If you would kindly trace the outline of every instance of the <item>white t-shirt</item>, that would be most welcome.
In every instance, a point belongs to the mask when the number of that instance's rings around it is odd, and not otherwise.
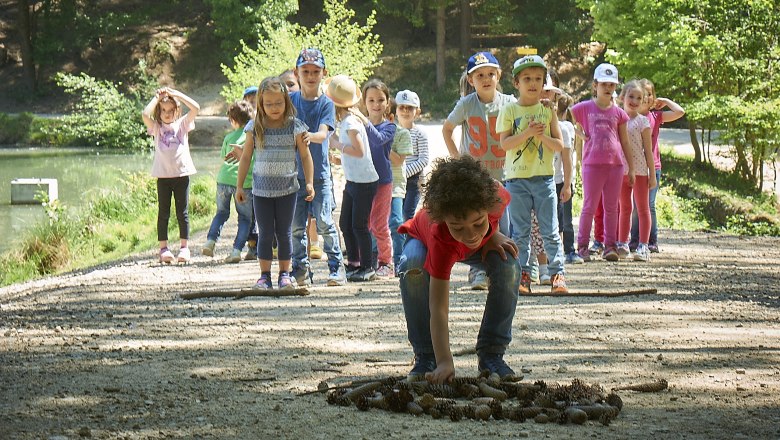
[[[354,115],[348,114],[339,124],[339,141],[346,146],[351,145],[351,141],[348,132],[350,130],[357,130],[359,139],[362,139],[364,155],[360,158],[346,154],[342,154],[342,166],[346,180],[355,183],[369,183],[378,181],[379,177],[376,171],[372,160],[371,151],[365,127],[361,121]]]
[[[643,130],[651,128],[649,120],[646,116],[639,114],[633,118],[629,119],[626,125],[629,143],[629,157],[623,159],[625,174],[628,174],[628,164],[625,160],[630,160],[635,170],[635,175],[642,176],[647,176],[649,172],[647,163],[644,151],[644,147],[641,134]]]
[[[555,153],[553,165],[554,165],[554,180],[556,184],[562,184],[564,180],[563,164],[561,156],[563,153],[567,153],[571,155],[572,174],[574,170],[574,164],[576,160],[574,146],[575,130],[573,124],[569,121],[559,121],[559,126],[562,136],[564,151]]]

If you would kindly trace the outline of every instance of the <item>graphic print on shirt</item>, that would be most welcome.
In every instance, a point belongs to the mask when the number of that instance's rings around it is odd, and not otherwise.
[[[468,130],[466,134],[469,154],[480,162],[488,169],[503,170],[506,152],[500,147],[500,137],[496,130],[496,124],[497,116],[489,116],[487,124],[483,117],[475,116],[471,116],[467,118]],[[493,160],[488,155],[488,150],[497,159]]]
[[[609,163],[623,162],[622,151],[615,150],[614,145],[620,146],[620,142],[617,130],[618,121],[616,116],[611,113],[597,112],[593,112],[588,115],[590,125],[590,129],[588,134],[591,141],[590,146],[592,150],[590,154],[594,154],[605,159]]]
[[[169,149],[177,149],[181,143],[177,136],[175,130],[169,129],[171,130],[165,130],[160,133],[160,146]]]
[[[534,136],[532,136],[521,146],[516,151],[516,155],[513,160],[513,164],[520,160],[527,151],[530,156],[536,153],[536,156],[540,164],[543,162],[543,156],[544,154],[542,142]],[[535,120],[535,115],[525,115],[513,120],[512,133],[517,133],[521,132],[527,128],[529,124]],[[522,121],[527,118],[529,121]]]

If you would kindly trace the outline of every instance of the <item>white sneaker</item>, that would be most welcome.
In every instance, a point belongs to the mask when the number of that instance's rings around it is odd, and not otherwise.
[[[241,249],[237,249],[233,248],[231,252],[230,256],[226,257],[224,261],[226,263],[232,264],[241,262]]]
[[[172,252],[166,247],[166,248],[160,250],[159,259],[160,262],[166,264],[171,264],[174,260],[174,256]]]
[[[488,290],[489,286],[488,282],[488,278],[485,272],[480,270],[478,270],[473,272],[473,278],[470,283],[471,289],[474,290],[479,290],[481,291]]]
[[[647,244],[640,243],[637,248],[635,252],[633,257],[634,261],[639,261],[646,262],[650,260],[650,252]]]
[[[180,263],[189,263],[191,257],[190,254],[189,248],[185,247],[180,249],[178,254],[177,257],[177,261]]]
[[[543,285],[550,285],[552,284],[551,280],[551,276],[547,273],[544,273],[540,275],[540,284]]]

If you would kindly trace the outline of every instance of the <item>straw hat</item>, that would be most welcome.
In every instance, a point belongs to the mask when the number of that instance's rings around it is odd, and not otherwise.
[[[337,107],[351,107],[357,104],[361,98],[361,93],[354,80],[348,76],[343,74],[334,76],[325,80],[325,84],[326,88],[325,93],[334,103]]]

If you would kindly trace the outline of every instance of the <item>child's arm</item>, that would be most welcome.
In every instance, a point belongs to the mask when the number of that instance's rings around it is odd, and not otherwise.
[[[544,125],[532,121],[525,130],[517,134],[511,134],[511,130],[507,130],[499,133],[500,145],[503,150],[508,151],[518,148],[520,146],[525,144],[529,138],[543,134],[544,130]]]
[[[558,122],[557,116],[555,112],[551,111],[552,116],[550,122],[550,136],[542,134],[539,138],[542,144],[554,152],[561,152],[563,148],[562,136]]]
[[[571,189],[572,173],[573,171],[572,156],[568,148],[564,148],[561,153],[561,157],[563,170],[564,178],[563,186],[561,190],[560,197],[561,202],[564,203],[568,201],[572,196]]]
[[[358,131],[355,129],[350,129],[347,131],[352,145],[342,145],[341,152],[348,155],[359,158],[363,157],[366,145],[363,145],[362,137],[358,135]]]
[[[657,186],[656,177],[654,170],[654,159],[652,149],[652,145],[651,128],[647,127],[641,131],[641,134],[644,152],[645,159],[649,169],[647,170],[648,174],[648,188],[651,189],[655,188]]]
[[[317,132],[310,132],[308,138],[308,142],[313,143],[321,144],[326,140],[330,134],[330,130],[327,124],[320,124],[319,128]]]
[[[396,166],[403,165],[405,161],[407,155],[403,155],[391,150],[389,157],[390,160],[392,165]]]
[[[386,144],[388,148],[391,146],[390,142],[393,138],[395,134],[396,128],[395,124],[386,124],[382,127],[382,131],[378,129],[369,121],[363,125],[366,127],[367,136],[369,137],[369,142],[376,142],[377,145],[384,145]]]
[[[428,139],[424,132],[420,131],[418,127],[417,132],[418,136],[416,145],[417,149],[417,159],[405,165],[405,176],[413,176],[421,173],[430,161],[429,156]],[[411,129],[410,134],[411,136]]]
[[[426,379],[431,382],[438,384],[450,382],[455,375],[454,363],[452,354],[450,349],[448,321],[449,307],[449,280],[440,279],[430,276],[430,285],[429,308],[431,317],[430,322],[430,326],[432,342],[437,365],[436,369],[431,373],[426,373]]]
[[[166,93],[165,88],[161,88],[156,90],[155,94],[150,101],[142,111],[142,118],[144,123],[148,130],[150,130],[153,128],[156,121],[153,118],[153,114],[156,107],[162,95]]]
[[[188,112],[186,116],[189,121],[194,121],[195,117],[198,115],[200,108],[199,104],[194,100],[185,94],[177,90],[173,89],[167,89],[167,93],[171,96],[178,99],[188,107],[190,111]]]
[[[296,136],[296,144],[298,152],[300,156],[305,178],[307,195],[305,198],[306,201],[312,201],[315,195],[315,191],[313,187],[313,175],[314,171],[313,166],[313,162],[308,145],[304,137],[305,132]]]
[[[671,100],[667,98],[657,98],[655,104],[655,109],[660,110],[667,106],[670,110],[662,112],[662,122],[665,123],[674,121],[680,118],[685,114],[685,110],[678,104]]]
[[[252,132],[246,134],[246,139],[239,164],[235,196],[238,203],[243,203],[247,198],[243,190],[244,182],[247,176],[254,151],[254,136]]]
[[[624,157],[629,159],[630,155],[630,146],[628,138],[626,123],[622,123],[618,125],[618,129],[619,137]],[[635,179],[635,169],[633,168],[632,161],[626,159],[629,169],[628,171],[629,185],[633,186]],[[653,163],[652,158],[650,163]]]
[[[456,126],[449,121],[445,120],[442,129],[442,133],[444,140],[446,146],[450,156],[453,158],[460,158],[460,153],[455,143],[453,136]]]

